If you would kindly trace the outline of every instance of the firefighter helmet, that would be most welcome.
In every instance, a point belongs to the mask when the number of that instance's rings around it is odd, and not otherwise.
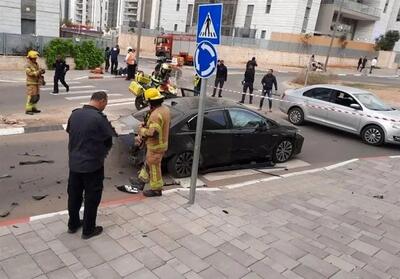
[[[30,50],[27,55],[27,59],[28,58],[34,59],[39,57],[39,52],[38,52],[34,50]]]
[[[158,89],[154,88],[150,88],[145,91],[144,96],[146,101],[156,100],[163,99],[164,97],[160,92]]]

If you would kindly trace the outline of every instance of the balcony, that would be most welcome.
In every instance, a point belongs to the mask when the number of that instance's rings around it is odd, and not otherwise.
[[[361,20],[376,21],[380,19],[381,11],[380,9],[361,3],[351,0],[322,0],[320,4],[324,5],[326,9],[330,6],[336,11],[338,11],[341,3],[343,1],[342,10],[342,14],[344,17],[353,19],[357,20]]]

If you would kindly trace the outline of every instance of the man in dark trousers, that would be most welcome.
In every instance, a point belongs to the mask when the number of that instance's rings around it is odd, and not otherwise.
[[[106,47],[104,54],[105,68],[105,72],[109,72],[108,71],[110,67],[110,48],[108,47]]]
[[[264,99],[266,96],[267,95],[268,95],[269,107],[269,112],[272,112],[272,98],[271,100],[272,94],[272,89],[274,85],[276,91],[278,90],[276,77],[273,74],[273,70],[271,69],[269,69],[267,73],[263,78],[261,82],[263,86],[263,90],[262,92],[263,98],[261,98],[260,103],[259,110],[261,110],[263,105]]]
[[[366,56],[365,55],[362,61],[362,64],[360,70],[361,73],[366,67],[367,63],[368,60]]]
[[[219,90],[218,97],[222,97],[222,89],[224,84],[227,80],[228,72],[227,68],[224,64],[224,60],[219,60],[218,63],[217,67],[217,71],[215,81],[215,86],[214,88],[212,97],[215,97],[217,89],[218,85],[219,86]]]
[[[58,94],[59,92],[58,81],[60,81],[62,85],[66,88],[66,92],[70,91],[69,90],[69,87],[67,83],[65,81],[65,76],[70,67],[69,66],[65,61],[60,55],[58,55],[56,61],[53,65],[53,66],[55,70],[54,79],[54,83],[53,90],[52,94]]]
[[[111,62],[111,74],[113,74],[117,75],[118,63],[118,58],[120,51],[119,45],[116,45],[116,46],[112,48],[110,52]]]
[[[96,226],[97,211],[102,195],[104,175],[104,162],[107,155],[112,146],[112,137],[117,135],[107,118],[102,112],[106,107],[108,98],[104,90],[93,93],[89,104],[73,111],[68,121],[67,132],[69,135],[69,144],[68,148],[69,154],[68,204],[69,219],[68,226],[68,233],[75,233],[83,224],[82,238],[87,239],[93,237],[102,233],[103,229],[101,226]],[[80,219],[79,214],[83,199],[84,192],[84,206],[83,223]]]
[[[357,71],[359,71],[363,62],[363,57],[360,57],[358,61]]]
[[[250,99],[249,104],[252,104],[253,96],[253,91],[254,87],[253,87],[255,76],[255,69],[254,64],[250,63],[252,64],[247,63],[249,64],[246,66],[246,70],[244,76],[244,80],[242,81],[243,87],[242,99],[241,99],[240,103],[244,103],[247,91],[249,88]]]

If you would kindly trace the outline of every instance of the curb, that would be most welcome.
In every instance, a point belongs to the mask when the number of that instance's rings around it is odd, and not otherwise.
[[[0,136],[6,136],[22,134],[35,133],[41,132],[56,131],[65,130],[67,125],[68,124],[53,124],[55,125],[42,126],[22,127],[8,128],[0,129]]]

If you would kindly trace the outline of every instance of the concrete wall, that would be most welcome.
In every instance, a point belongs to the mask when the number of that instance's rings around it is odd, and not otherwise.
[[[0,56],[0,70],[11,70],[9,69],[24,71],[27,62],[25,57],[19,56]],[[75,69],[75,64],[73,58],[66,58],[66,63],[70,65],[71,70]],[[38,62],[41,68],[47,69],[44,58],[39,58]],[[46,80],[49,80],[49,77],[47,76]]]
[[[385,68],[393,69],[397,69],[398,67],[397,63],[395,62],[397,53],[392,51],[379,51],[378,62],[378,67]]]
[[[0,32],[17,34],[21,34],[21,0],[1,0],[0,3]]]
[[[54,2],[54,0],[37,0],[36,3],[36,35],[41,36],[59,37],[60,12],[59,2]]]

